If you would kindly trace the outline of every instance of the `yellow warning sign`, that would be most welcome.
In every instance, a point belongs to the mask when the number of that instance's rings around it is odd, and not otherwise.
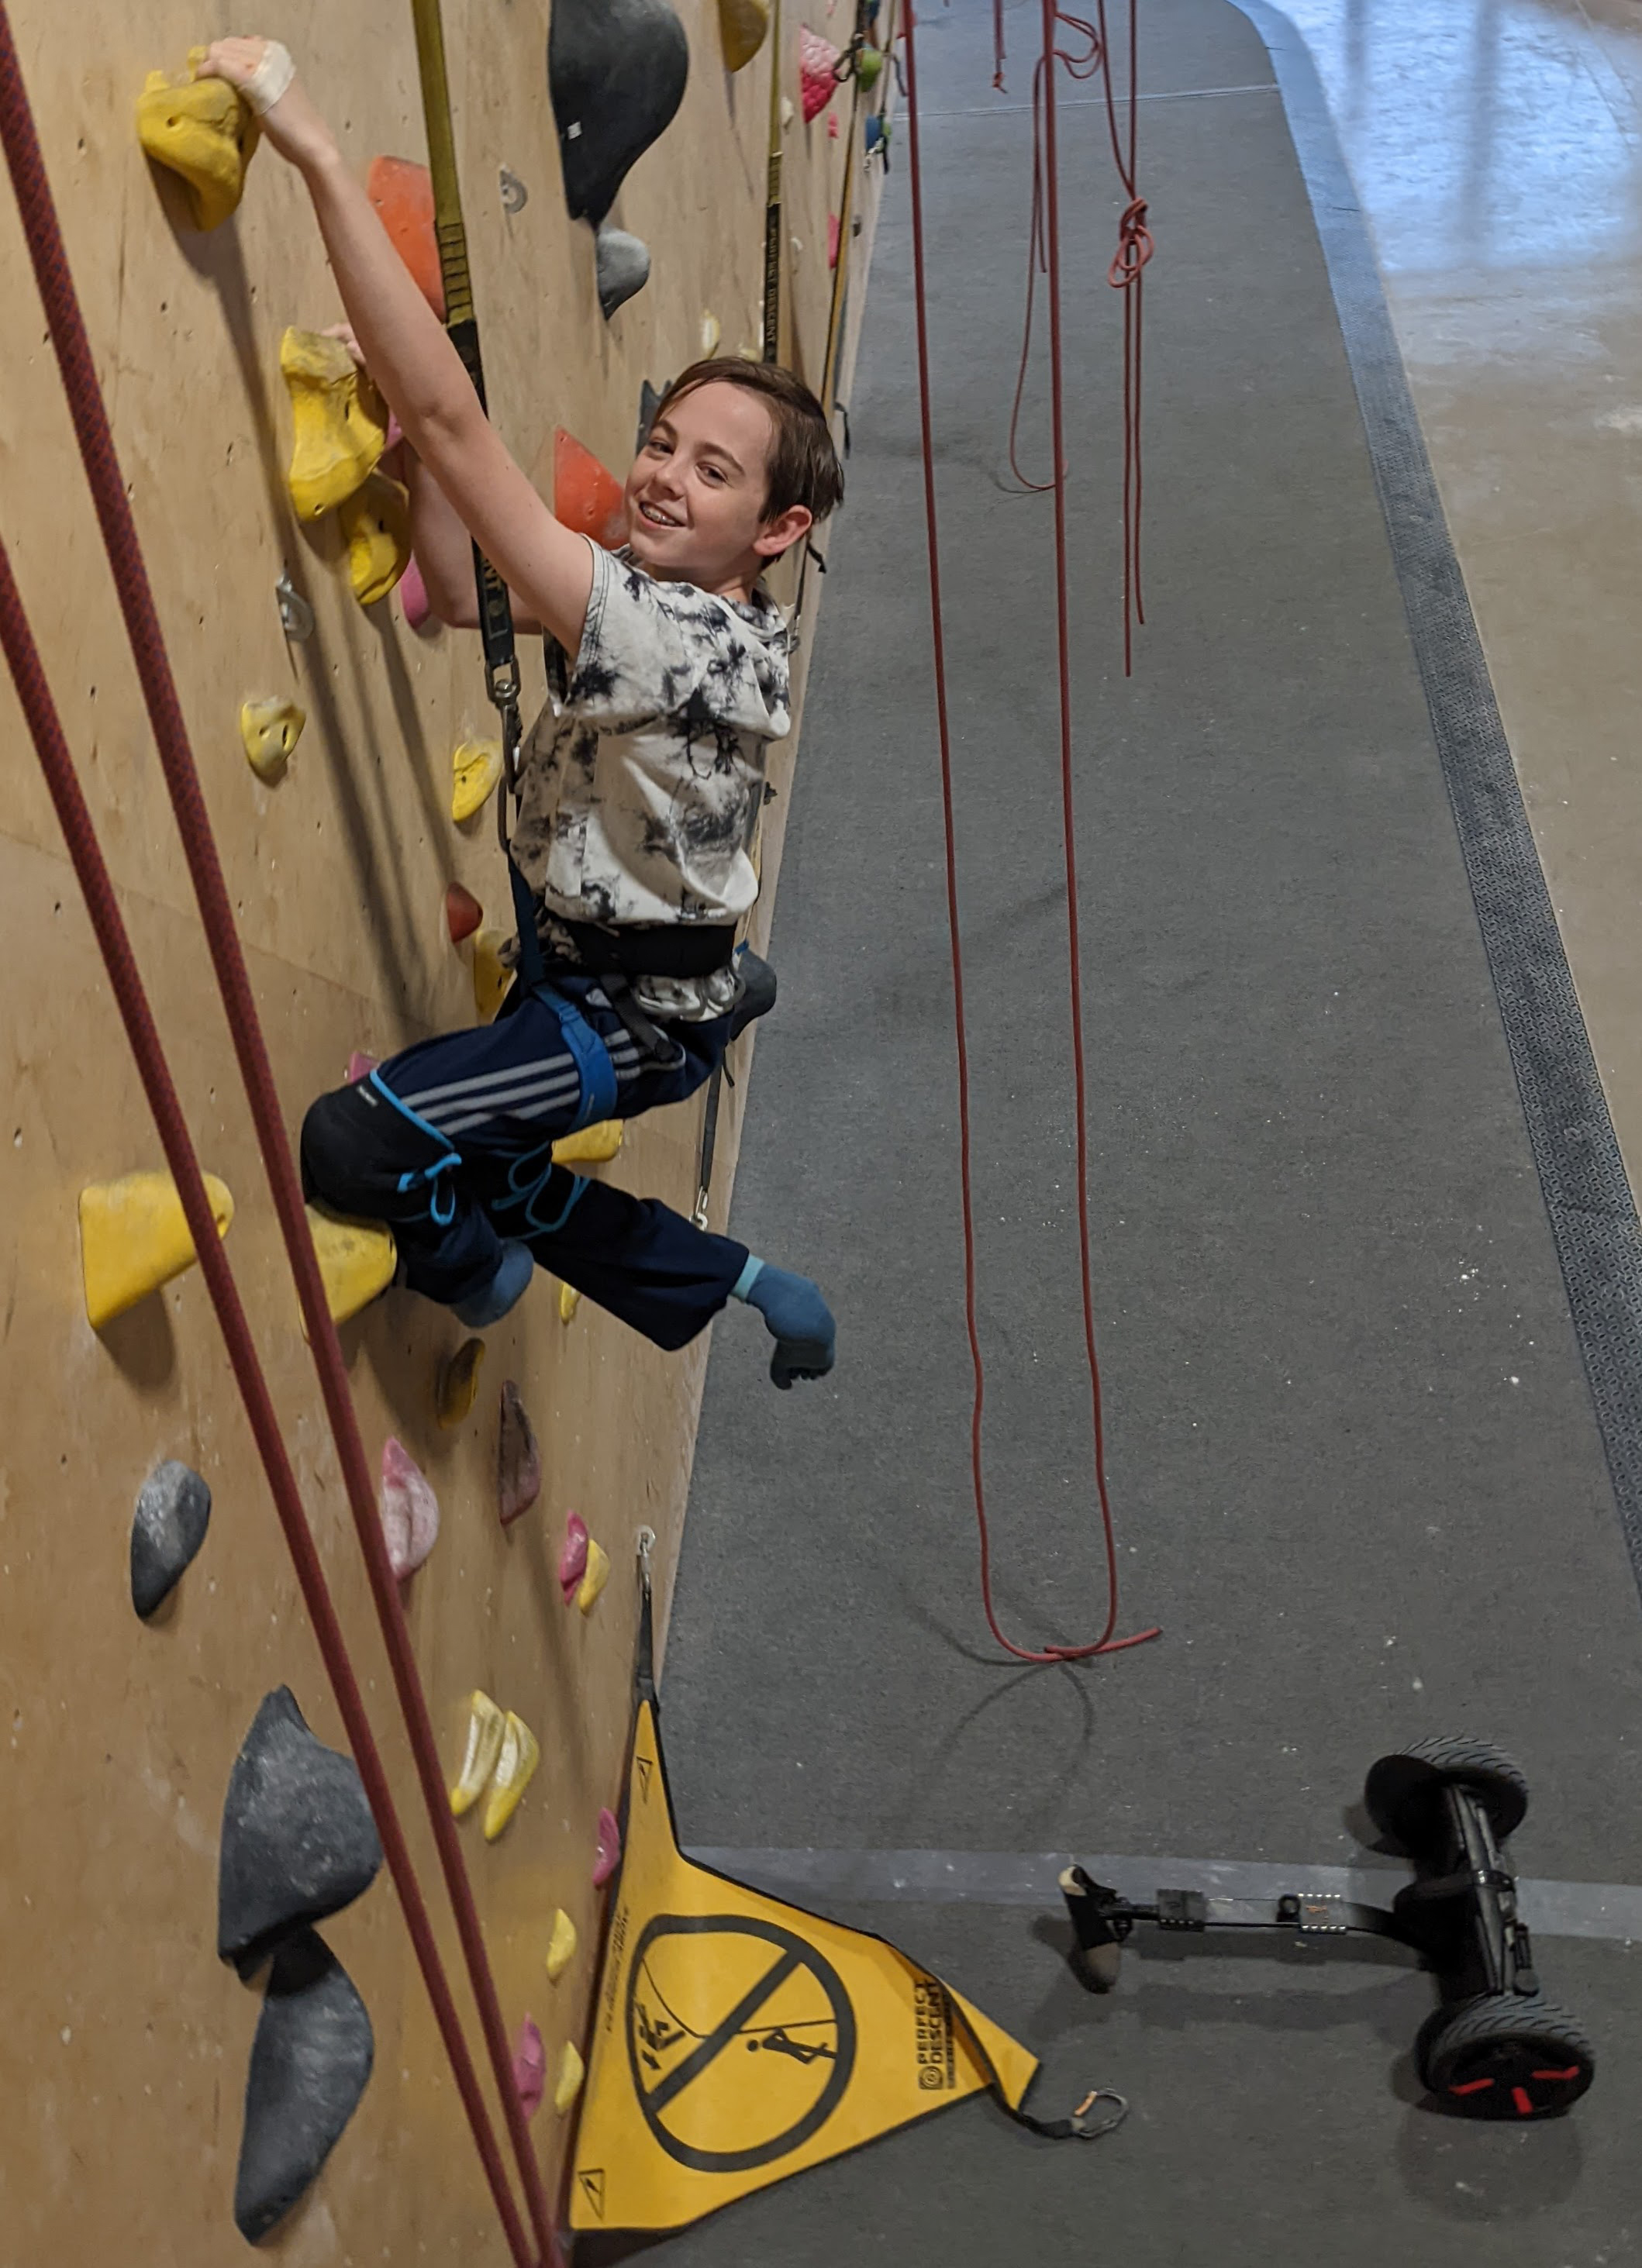
[[[678,1849],[653,1708],[641,1703],[633,1737],[624,1860],[600,1977],[589,2076],[573,2164],[571,2227],[634,2230],[670,2229],[989,2087],[1018,2110],[1037,2067],[1036,2059],[960,1996],[886,1942],[749,1890],[688,1860]]]

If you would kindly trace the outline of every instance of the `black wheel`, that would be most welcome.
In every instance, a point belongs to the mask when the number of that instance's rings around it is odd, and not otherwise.
[[[1364,1804],[1375,1826],[1415,1856],[1432,1841],[1440,1828],[1440,1793],[1447,1786],[1464,1787],[1481,1803],[1496,1838],[1503,1843],[1520,1825],[1528,1805],[1528,1782],[1513,1759],[1491,1743],[1450,1736],[1435,1736],[1376,1761],[1366,1774]]]
[[[1595,2072],[1592,2044],[1568,2013],[1538,1997],[1501,1992],[1438,2008],[1421,2029],[1414,2052],[1421,2084],[1447,2109],[1469,2117],[1501,2119],[1542,2118],[1561,2115],[1588,2089]]]

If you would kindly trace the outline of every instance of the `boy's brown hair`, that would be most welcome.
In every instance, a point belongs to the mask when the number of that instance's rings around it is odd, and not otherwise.
[[[772,519],[796,504],[807,508],[817,524],[827,518],[843,499],[843,475],[822,405],[795,374],[777,364],[735,357],[712,357],[690,364],[666,389],[658,405],[654,419],[662,418],[681,399],[711,383],[736,385],[762,397],[769,411],[774,430],[769,458],[764,518]]]

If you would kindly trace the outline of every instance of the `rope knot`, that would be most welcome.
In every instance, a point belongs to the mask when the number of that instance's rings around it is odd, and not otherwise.
[[[1147,225],[1148,206],[1145,199],[1136,197],[1126,209],[1119,223],[1119,247],[1108,269],[1108,282],[1113,288],[1124,289],[1138,281],[1141,272],[1152,256],[1156,246]]]

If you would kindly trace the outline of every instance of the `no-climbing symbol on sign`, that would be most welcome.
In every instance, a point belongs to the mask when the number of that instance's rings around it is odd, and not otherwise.
[[[1037,2066],[1034,2058],[966,2001],[881,1940],[806,1914],[693,1865],[677,1849],[654,1710],[644,1702],[635,1721],[624,1860],[605,1955],[571,2201],[573,2228],[657,2229],[679,2227],[742,2196],[990,2087],[1018,2109]]]

